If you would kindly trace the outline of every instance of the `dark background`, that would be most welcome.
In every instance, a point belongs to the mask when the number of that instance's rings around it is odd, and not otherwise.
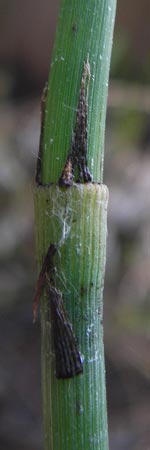
[[[110,443],[110,450],[150,450],[150,444],[150,389],[149,381],[150,367],[149,347],[150,327],[150,305],[149,301],[150,283],[150,48],[150,0],[118,0],[117,14],[112,59],[107,118],[104,182],[108,185],[110,193],[108,225],[107,265],[106,270],[104,300],[105,304],[105,351]],[[35,288],[36,276],[34,245],[34,219],[32,190],[40,130],[40,98],[43,86],[47,78],[58,7],[56,0],[0,0],[0,142],[1,154],[0,177],[0,202],[1,206],[0,239],[0,351],[1,358],[0,371],[0,449],[10,450],[39,450],[43,448],[41,405],[40,365],[40,327],[32,325],[32,300]]]

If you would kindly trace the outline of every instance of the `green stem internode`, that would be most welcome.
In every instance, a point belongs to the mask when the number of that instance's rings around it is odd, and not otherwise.
[[[48,86],[48,93],[46,105],[44,131],[42,169],[42,177],[43,183],[57,182],[62,172],[71,143],[72,135],[76,119],[76,115],[84,63],[88,60],[91,74],[88,97],[88,166],[95,182],[102,182],[103,178],[104,145],[105,125],[107,100],[109,72],[113,30],[116,5],[116,0],[62,0],[54,48],[52,58]]]
[[[98,450],[108,450],[107,417],[106,409],[105,370],[103,342],[103,293],[106,253],[107,215],[108,191],[105,185],[88,184],[74,184],[72,188],[64,189],[54,185],[46,188],[35,187],[35,203],[37,250],[41,264],[50,244],[55,243],[58,253],[55,263],[57,286],[62,294],[63,302],[74,331],[83,362],[83,373],[72,378],[62,380],[56,378],[55,361],[53,342],[53,335],[49,319],[49,299],[44,295],[41,305],[42,343],[42,377],[44,409],[45,444],[46,450]]]

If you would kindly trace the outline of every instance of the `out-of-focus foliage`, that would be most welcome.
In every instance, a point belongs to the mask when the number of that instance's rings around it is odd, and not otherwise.
[[[145,84],[150,82],[150,59],[147,55],[141,65],[141,60],[138,61],[134,54],[131,50],[130,45],[130,37],[127,32],[121,32],[121,30],[116,33],[114,40],[112,55],[111,76],[112,78],[126,81],[143,83]]]

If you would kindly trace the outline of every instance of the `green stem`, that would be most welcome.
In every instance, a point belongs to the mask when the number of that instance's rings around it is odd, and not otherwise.
[[[83,357],[83,373],[68,379],[57,379],[55,367],[56,351],[53,346],[52,317],[50,317],[49,304],[53,299],[47,299],[46,290],[42,298],[41,307],[42,355],[42,378],[45,444],[45,450],[108,450],[108,439],[105,382],[105,372],[102,317],[103,313],[103,292],[106,249],[108,189],[102,184],[103,174],[104,144],[105,121],[110,60],[116,0],[63,0],[61,8],[51,66],[45,112],[42,122],[41,147],[35,196],[36,241],[39,270],[50,244],[54,244],[57,249],[57,255],[54,260],[55,269],[56,287],[61,296],[81,353]],[[86,163],[93,178],[93,183],[73,183],[70,174],[70,166],[74,165],[72,174],[76,176],[75,167],[84,174],[88,174]],[[79,100],[82,86],[82,96],[86,84],[88,91],[88,127],[84,115],[86,109]],[[91,77],[89,85],[84,72],[85,62],[90,69]],[[63,187],[58,187],[58,181],[62,174]],[[65,187],[66,175],[71,187]],[[72,141],[73,130],[76,130],[75,141]],[[85,140],[87,132],[88,148],[86,149]]]
[[[42,369],[44,412],[45,442],[45,450],[52,450],[108,450],[107,418],[106,407],[105,378],[105,371],[103,341],[103,328],[102,324],[103,312],[103,291],[106,249],[107,213],[108,192],[106,187],[89,183],[84,185],[74,184],[73,188],[63,190],[56,185],[49,188],[35,188],[35,202],[37,246],[38,254],[44,256],[50,242],[55,243],[59,256],[56,260],[57,287],[61,291],[64,304],[75,333],[83,360],[83,374],[64,380],[57,379],[55,372],[55,358],[52,339],[50,339],[50,325],[48,315],[48,299],[44,296],[41,308],[42,342]]]
[[[91,79],[89,88],[88,105],[88,161],[89,169],[95,182],[102,182],[103,176],[104,142],[105,124],[110,58],[112,43],[112,38],[116,4],[116,0],[63,0],[60,12],[54,49],[51,63],[51,67],[48,85],[48,95],[47,99],[44,132],[42,170],[42,179],[43,183],[57,182],[61,174],[70,147],[73,128],[75,123],[79,92],[84,63],[88,57],[91,73]]]

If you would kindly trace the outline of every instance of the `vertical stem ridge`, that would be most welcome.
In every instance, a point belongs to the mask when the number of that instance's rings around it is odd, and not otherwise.
[[[80,89],[83,66],[88,56],[91,72],[91,79],[89,88],[88,107],[88,166],[94,182],[102,182],[103,176],[104,143],[105,123],[110,59],[116,4],[116,0],[83,0],[82,2],[78,0],[62,0],[54,48],[48,85],[48,93],[46,105],[43,144],[42,171],[42,182],[47,184],[51,182],[57,182],[62,172],[70,146],[74,127]]]
[[[57,380],[55,373],[55,358],[48,314],[48,300],[44,294],[41,305],[42,331],[42,361],[44,409],[45,413],[45,450],[52,450],[86,450],[108,450],[106,400],[105,385],[104,381],[105,371],[103,344],[102,305],[105,263],[107,224],[107,213],[108,191],[105,185],[88,184],[82,185],[75,184],[69,189],[63,189],[53,185],[48,188],[35,188],[35,209],[38,217],[36,234],[37,238],[38,251],[42,251],[40,246],[44,245],[45,255],[49,244],[55,244],[58,250],[58,254],[55,261],[56,269],[56,280],[57,288],[61,291],[64,304],[78,342],[79,349],[84,358],[83,365],[83,374],[67,380]]]

